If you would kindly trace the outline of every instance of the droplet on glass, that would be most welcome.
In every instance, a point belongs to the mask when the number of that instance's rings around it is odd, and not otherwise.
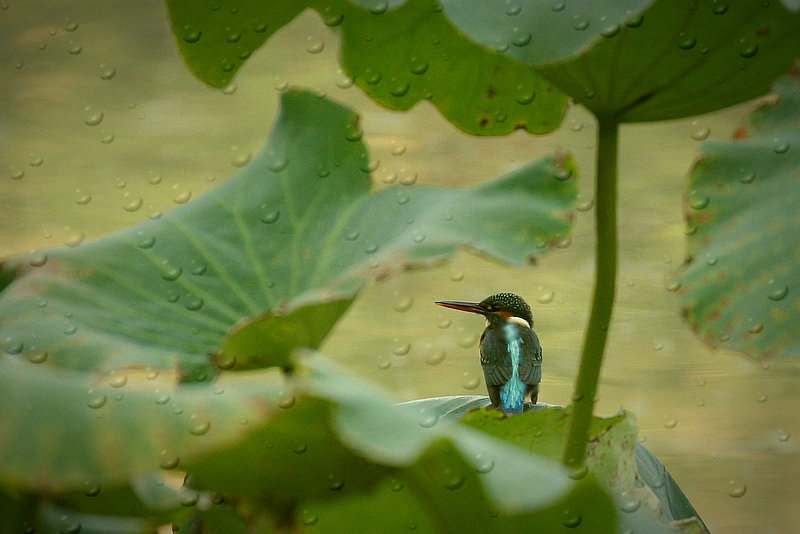
[[[756,401],[759,403],[763,403],[767,401],[768,400],[768,396],[762,392],[758,392],[756,395]]]
[[[143,203],[143,198],[133,198],[127,200],[123,205],[123,209],[128,212],[134,212],[138,211],[141,207]]]
[[[25,171],[22,169],[16,169],[11,171],[9,175],[12,180],[21,180],[25,175]]]
[[[692,126],[693,130],[691,134],[691,139],[698,141],[702,141],[708,138],[711,132],[710,127],[699,124],[698,121],[693,121]]]
[[[741,480],[735,479],[731,479],[728,483],[728,496],[735,498],[740,498],[744,496],[747,490],[746,484]]]
[[[87,406],[93,409],[98,409],[102,407],[106,404],[107,399],[106,395],[100,393],[96,393],[93,391],[89,391],[89,401],[87,402]]]
[[[462,383],[462,386],[464,389],[471,390],[477,389],[480,384],[480,381],[478,377],[473,375],[469,372],[465,372],[463,376],[464,380]]]
[[[190,200],[192,195],[191,190],[186,189],[184,190],[175,192],[172,198],[172,201],[177,204],[184,204]],[[177,183],[176,186],[177,188]]]
[[[87,106],[84,110],[82,115],[82,119],[85,124],[90,126],[94,126],[98,125],[102,122],[104,118],[104,114],[102,111],[95,108],[91,106]]]
[[[192,435],[199,436],[205,435],[210,429],[210,421],[204,420],[200,420],[194,415],[189,418],[192,420],[192,425],[190,428],[190,432]]]
[[[407,296],[395,295],[395,299],[392,303],[392,308],[396,311],[401,313],[407,311],[412,307],[414,301],[412,296]]]
[[[789,287],[778,283],[774,280],[770,280],[768,284],[768,298],[773,301],[781,301],[787,296],[789,291]]]
[[[427,350],[423,359],[429,365],[435,366],[443,362],[446,356],[446,351],[441,349],[432,349]]]
[[[566,509],[563,514],[562,524],[568,528],[577,528],[581,524],[582,520],[582,516],[578,513],[572,510]]]
[[[555,294],[553,290],[547,289],[541,286],[537,287],[537,293],[535,297],[536,301],[542,304],[547,304],[553,301]]]
[[[410,350],[411,345],[409,343],[406,343],[399,345],[393,349],[392,353],[398,356],[403,356],[408,354]]]
[[[77,232],[68,237],[64,242],[65,245],[72,248],[79,246],[84,240],[86,236],[85,232]]]
[[[315,513],[307,509],[302,509],[301,516],[303,524],[307,526],[312,526],[316,524],[319,520],[319,516]]]
[[[312,36],[308,36],[307,39],[306,51],[311,54],[317,54],[321,53],[324,49],[325,45],[324,41]]]
[[[775,144],[773,150],[777,154],[783,154],[789,151],[790,146],[789,142],[783,141],[776,138],[774,141]]]
[[[252,155],[249,151],[240,149],[234,145],[231,149],[231,156],[230,163],[235,167],[240,168],[245,166],[251,161]]]
[[[663,424],[664,428],[669,429],[675,428],[676,427],[678,423],[677,419],[673,418],[668,418],[664,420]]]
[[[112,67],[108,66],[102,63],[99,68],[100,68],[100,78],[104,80],[109,80],[113,79],[116,74],[116,70]]]
[[[76,43],[72,42],[70,42],[67,50],[70,55],[77,55],[81,53],[82,51],[82,46]]]
[[[779,429],[777,435],[777,439],[781,442],[785,442],[789,440],[791,436],[791,434],[784,429]]]
[[[280,210],[273,210],[261,216],[260,219],[263,223],[268,224],[272,224],[276,222],[279,218],[280,214]]]

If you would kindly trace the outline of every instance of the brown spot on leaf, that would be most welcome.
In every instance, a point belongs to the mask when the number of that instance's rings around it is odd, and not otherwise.
[[[749,137],[749,135],[748,130],[746,126],[740,126],[734,133],[732,137],[735,139],[745,139]]]
[[[481,117],[479,121],[479,126],[482,128],[484,128],[488,126],[489,122],[489,118],[487,117]]]
[[[771,27],[767,26],[759,28],[756,31],[756,35],[760,37],[765,37],[771,35],[772,31]]]
[[[487,98],[491,99],[495,97],[497,94],[496,90],[491,86],[489,86],[487,90]]]

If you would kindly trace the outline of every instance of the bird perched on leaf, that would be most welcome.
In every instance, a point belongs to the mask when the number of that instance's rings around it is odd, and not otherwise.
[[[486,322],[486,327],[480,339],[480,358],[489,395],[492,405],[507,414],[517,414],[523,411],[526,396],[530,396],[531,402],[537,403],[541,375],[542,350],[538,337],[532,329],[533,319],[529,305],[518,295],[510,293],[499,293],[490,296],[479,302],[439,301],[435,304],[445,307],[484,315]]]

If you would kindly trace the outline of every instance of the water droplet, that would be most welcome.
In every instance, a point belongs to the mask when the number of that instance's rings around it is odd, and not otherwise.
[[[76,197],[75,202],[80,205],[85,205],[89,203],[92,199],[92,195],[79,189],[76,192]]]
[[[172,201],[177,204],[184,204],[190,200],[192,195],[191,190],[187,189],[185,190],[176,192],[172,198]]]
[[[742,47],[739,52],[739,55],[744,58],[751,58],[755,56],[758,52],[759,48],[757,44],[752,44]]]
[[[773,149],[776,154],[783,154],[789,151],[790,146],[789,142],[783,141],[779,139],[774,140],[775,145]]]
[[[744,184],[748,184],[752,183],[755,179],[757,174],[753,173],[747,173],[742,176],[739,180],[740,182]]]
[[[643,17],[644,16],[640,15],[629,20],[625,23],[628,27],[632,28],[636,28],[642,25],[643,21]]]
[[[450,273],[450,280],[456,282],[462,281],[464,278],[464,273],[460,271],[454,271]]]
[[[275,210],[267,213],[261,216],[260,219],[263,223],[267,224],[271,224],[276,222],[280,215],[280,210]]]
[[[576,31],[583,31],[587,29],[589,27],[590,23],[588,19],[580,19],[575,22],[575,23],[573,27]]]
[[[162,263],[162,270],[161,275],[163,279],[169,281],[173,281],[177,279],[182,273],[182,267],[170,265],[165,259]]]
[[[235,167],[240,168],[245,166],[251,161],[252,155],[249,151],[241,149],[235,146],[231,148],[231,156],[230,163]]]
[[[781,301],[787,296],[789,291],[789,287],[775,282],[775,280],[771,280],[768,284],[768,298],[773,301]]]
[[[32,363],[37,364],[44,363],[47,359],[48,355],[46,351],[34,350],[26,354],[28,360]]]
[[[285,409],[289,409],[293,407],[296,403],[296,399],[294,395],[290,393],[284,393],[279,397],[277,404],[279,408]]]
[[[390,89],[391,94],[396,97],[400,97],[404,96],[408,93],[410,89],[410,84],[403,82],[396,82]]]
[[[82,46],[76,43],[72,42],[70,42],[68,46],[68,50],[67,50],[70,55],[77,55],[81,53],[82,51]]]
[[[668,418],[664,420],[663,424],[664,428],[669,429],[675,428],[676,427],[678,423],[677,419],[673,418]]]
[[[391,491],[396,492],[397,492],[401,491],[404,487],[404,486],[403,482],[393,477],[390,481],[390,487]]]
[[[527,92],[517,97],[516,102],[522,105],[527,105],[531,103],[535,100],[536,94],[533,92]]]
[[[580,525],[582,521],[582,517],[580,514],[569,509],[564,511],[562,523],[565,527],[570,528],[576,528]]]
[[[302,454],[306,452],[309,446],[305,443],[297,443],[293,449],[294,453],[298,454]]]
[[[580,480],[584,478],[588,473],[588,467],[585,463],[578,468],[571,470],[569,474],[570,478],[574,480]]]
[[[445,319],[437,323],[437,326],[441,329],[446,329],[450,327],[452,323],[452,319]]]
[[[546,289],[541,286],[537,287],[537,294],[535,297],[536,301],[542,304],[547,304],[553,301],[555,293],[552,290]]]
[[[710,198],[707,196],[702,196],[696,195],[693,191],[690,195],[690,204],[691,208],[697,210],[701,210],[707,207],[710,202]]]
[[[758,392],[756,396],[756,401],[759,403],[763,403],[767,401],[768,400],[768,396],[762,392]]]
[[[475,457],[474,467],[477,472],[483,474],[489,473],[493,468],[495,464],[494,460],[487,456],[483,453],[478,453]]]
[[[615,36],[619,33],[620,29],[620,24],[615,24],[613,25],[609,25],[602,29],[600,33],[602,37],[610,38]]]
[[[409,310],[412,306],[414,301],[412,296],[400,296],[395,293],[395,299],[392,304],[392,308],[396,311],[401,313]]]
[[[762,332],[764,328],[764,324],[760,322],[757,322],[751,326],[748,330],[748,332],[753,334],[757,334]]]
[[[115,134],[113,132],[109,132],[105,130],[101,130],[100,142],[104,144],[109,144],[113,142],[115,138]]]
[[[665,277],[665,290],[672,292],[676,292],[681,286],[681,282],[669,275]]]
[[[12,180],[21,180],[25,175],[25,171],[22,169],[14,169],[9,175]]]
[[[375,14],[373,15],[378,15],[382,14],[386,12],[388,8],[388,2],[384,1],[380,2],[373,3],[369,9],[370,13]]]
[[[405,344],[398,345],[398,346],[394,348],[392,352],[396,355],[399,356],[403,356],[408,354],[410,350],[411,345],[409,343],[405,343]]]
[[[630,513],[636,512],[640,508],[641,504],[641,499],[636,496],[637,495],[632,495],[627,492],[624,492],[619,496],[620,508],[623,512]]]
[[[418,174],[412,170],[405,168],[401,168],[398,174],[399,178],[399,182],[403,185],[412,185],[416,183],[418,179]]]
[[[144,249],[148,249],[153,247],[155,243],[155,237],[151,235],[144,234],[144,232],[139,231],[137,235],[137,246]]]
[[[119,374],[111,377],[109,381],[110,385],[115,388],[119,388],[124,387],[127,383],[127,379],[128,381],[127,375],[123,374]]]
[[[392,148],[391,149],[391,153],[396,156],[398,156],[403,155],[406,151],[407,150],[406,145],[403,144],[393,140],[391,143]]]
[[[29,261],[30,265],[37,267],[42,266],[46,263],[48,258],[46,253],[40,252],[33,256]]]
[[[781,442],[785,442],[789,440],[791,436],[791,434],[784,429],[779,429],[778,432],[777,439]]]
[[[477,389],[480,384],[480,378],[473,376],[468,372],[464,372],[464,381],[462,384],[463,389],[472,390]]]
[[[431,428],[437,424],[438,420],[438,414],[431,411],[424,410],[420,412],[419,425],[425,428]]]
[[[443,486],[447,489],[453,491],[457,490],[462,487],[465,481],[465,478],[463,474],[455,472],[445,472],[445,480]]]
[[[434,366],[443,362],[446,357],[446,351],[441,349],[432,349],[427,350],[423,359],[428,365]]]
[[[693,130],[691,134],[691,138],[696,141],[702,141],[708,138],[711,132],[710,127],[697,124],[697,120],[692,123]]]
[[[98,495],[101,491],[101,487],[99,485],[87,482],[85,484],[84,494],[89,497],[93,497]]]
[[[307,37],[307,42],[306,51],[311,54],[317,54],[321,53],[324,49],[325,45],[324,41],[320,40],[312,36]]]
[[[84,110],[82,117],[83,122],[87,125],[94,126],[98,125],[102,122],[104,118],[104,114],[102,111],[88,105]]]
[[[747,490],[746,484],[742,480],[732,479],[728,483],[728,496],[735,498],[740,498],[744,496]]]
[[[134,212],[138,211],[141,207],[143,203],[143,198],[133,198],[126,201],[123,205],[123,209],[128,212]]]
[[[558,2],[554,4],[553,4],[551,8],[553,12],[559,12],[563,11],[565,7],[565,3],[563,2]]]
[[[177,467],[179,463],[179,456],[167,453],[167,451],[162,451],[161,456],[160,464],[159,464],[162,469],[169,470],[173,469]]]
[[[105,394],[99,393],[95,393],[94,391],[90,391],[89,394],[90,398],[87,403],[88,407],[94,409],[98,409],[102,407],[106,404],[107,398]]]
[[[696,46],[697,42],[696,38],[692,37],[687,37],[678,42],[678,47],[683,50],[690,50]]]
[[[427,62],[416,57],[412,57],[410,61],[411,61],[411,65],[410,69],[411,73],[417,75],[421,75],[427,72],[429,66]]]
[[[190,311],[196,311],[201,309],[204,303],[203,299],[199,297],[191,295],[193,296],[187,296],[187,299],[184,305],[185,308]]]
[[[194,415],[189,418],[193,421],[190,429],[190,433],[196,436],[200,436],[205,435],[209,431],[210,427],[210,421],[204,420],[205,421],[198,420],[198,418]]]
[[[100,78],[104,80],[109,80],[113,79],[116,74],[116,70],[112,67],[102,64],[101,63],[100,67]]]
[[[78,232],[73,234],[64,241],[65,245],[71,248],[74,248],[80,245],[84,240],[87,235],[83,232]]]
[[[365,252],[368,254],[372,254],[376,252],[377,251],[379,247],[377,243],[373,243],[375,244],[369,245],[366,249],[365,247]]]
[[[319,516],[315,513],[314,513],[307,509],[303,509],[301,513],[302,521],[304,525],[311,526],[316,524],[319,520]]]

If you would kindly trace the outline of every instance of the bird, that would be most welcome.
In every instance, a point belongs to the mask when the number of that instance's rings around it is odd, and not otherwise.
[[[477,302],[451,301],[438,301],[434,303],[440,306],[483,315],[486,320],[486,327],[480,338],[480,359],[489,396],[493,407],[500,408],[506,415],[517,414],[523,411],[525,398],[529,395],[532,403],[537,403],[541,376],[542,352],[540,341],[532,328],[534,324],[531,309],[524,299],[514,293],[497,293]]]

